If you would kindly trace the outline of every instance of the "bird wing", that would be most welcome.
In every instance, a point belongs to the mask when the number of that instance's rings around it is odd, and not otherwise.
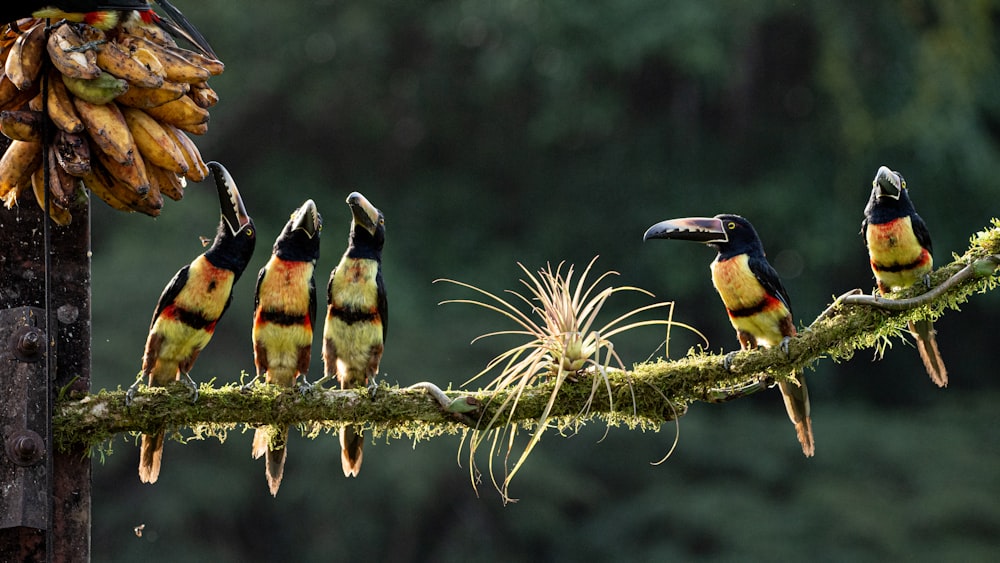
[[[384,282],[380,265],[376,278],[378,300],[377,307],[382,327],[383,344],[385,341],[387,336],[388,324],[387,299]]]
[[[791,314],[792,310],[789,296],[780,279],[776,271],[765,258],[751,256],[748,262],[749,267],[758,281],[764,288],[768,294],[773,296],[781,301]]]
[[[150,323],[150,330],[165,308],[174,302],[188,281],[190,265],[186,265],[177,272],[164,289],[157,303],[156,309]]]
[[[924,248],[933,256],[932,244],[929,231],[923,219],[915,212],[911,214],[911,225],[915,236],[919,244]]]

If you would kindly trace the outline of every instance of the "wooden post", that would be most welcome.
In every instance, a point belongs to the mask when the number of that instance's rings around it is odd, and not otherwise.
[[[0,561],[86,561],[90,560],[91,467],[87,451],[80,449],[63,452],[56,451],[51,436],[51,403],[59,393],[89,392],[91,368],[91,311],[90,226],[89,205],[73,208],[73,221],[68,227],[49,224],[49,269],[46,273],[45,219],[30,190],[23,192],[18,206],[9,210],[0,206],[0,311],[32,307],[42,310],[43,317],[35,326],[44,334],[48,326],[48,346],[42,347],[47,377],[46,405],[35,405],[46,417],[42,439],[42,462],[45,466],[44,519],[33,517],[24,520],[25,525],[0,529]],[[23,453],[30,454],[34,446],[25,436],[14,436]],[[0,409],[8,410],[7,397],[0,397]],[[6,138],[0,137],[0,153],[7,148]],[[6,444],[8,430],[0,427],[1,438]],[[0,455],[12,460],[12,455],[0,450]],[[1,360],[7,364],[14,361],[5,356]]]

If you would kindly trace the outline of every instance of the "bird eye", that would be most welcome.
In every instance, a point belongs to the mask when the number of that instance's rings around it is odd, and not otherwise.
[[[732,221],[730,221],[727,226],[728,231],[729,230],[732,230],[736,228],[736,223]]]
[[[247,236],[253,236],[254,234],[254,232],[252,228],[245,230]]]

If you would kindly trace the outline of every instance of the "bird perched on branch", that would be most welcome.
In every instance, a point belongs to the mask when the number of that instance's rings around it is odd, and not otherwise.
[[[183,38],[197,48],[201,53],[214,59],[218,58],[206,39],[186,18],[182,13],[167,0],[153,0],[163,11],[167,17],[163,18],[154,10],[148,0],[35,0],[19,1],[7,0],[0,9],[0,23],[12,22],[22,18],[29,17],[85,23],[106,31],[126,21],[135,15],[144,23],[159,26],[176,38]]]
[[[900,173],[881,165],[872,183],[872,191],[864,213],[862,229],[869,255],[871,268],[876,279],[880,294],[885,295],[920,282],[930,287],[929,274],[933,268],[932,245],[928,229],[924,221],[917,213],[909,197],[905,180]],[[932,321],[922,320],[909,323],[909,328],[916,341],[918,350],[928,373],[934,383],[941,387],[948,386],[947,371],[939,352]]]
[[[644,240],[659,238],[698,241],[717,249],[718,254],[711,265],[713,283],[725,306],[731,323],[743,350],[778,346],[788,353],[788,342],[796,333],[789,297],[776,272],[766,259],[764,249],[757,233],[749,221],[737,215],[724,214],[709,218],[686,218],[663,221],[650,227],[644,235]],[[810,457],[814,454],[814,446],[808,392],[803,375],[800,371],[797,375],[798,384],[791,382],[779,382],[787,412],[796,429],[797,436],[805,456]]]
[[[384,215],[360,193],[354,192],[346,199],[353,216],[347,250],[331,274],[327,290],[329,303],[324,329],[324,377],[315,383],[318,385],[336,376],[343,390],[368,385],[372,393],[383,352],[388,323],[386,294],[382,273],[381,256],[385,238]],[[362,431],[346,424],[341,430],[342,466],[345,476],[357,476],[362,462],[364,436]]]
[[[149,387],[162,387],[179,380],[189,387],[195,401],[198,395],[197,386],[188,374],[199,354],[212,338],[218,321],[230,305],[233,286],[247,267],[255,247],[255,230],[233,178],[221,164],[211,161],[208,165],[214,177],[221,205],[221,218],[216,236],[210,248],[188,265],[180,269],[168,284],[159,298],[151,323],[145,348],[141,376],[128,390],[126,400],[130,403],[139,384],[145,377]],[[164,433],[162,428],[156,435],[142,435],[139,474],[142,482],[155,483],[160,470]]]
[[[259,272],[255,294],[255,312],[252,332],[257,379],[263,375],[266,383],[292,388],[298,376],[302,375],[304,379],[310,365],[313,330],[317,307],[314,269],[319,256],[322,220],[313,200],[309,199],[294,212],[275,241],[271,258]],[[271,493],[276,496],[282,478],[285,459],[288,426],[283,429],[264,427],[255,430],[252,453],[254,458],[265,456],[265,472]]]

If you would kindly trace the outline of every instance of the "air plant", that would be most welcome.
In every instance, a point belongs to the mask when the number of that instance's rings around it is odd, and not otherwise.
[[[469,467],[473,485],[477,482],[474,456],[480,446],[489,442],[489,473],[494,485],[507,502],[509,484],[548,427],[548,419],[563,384],[585,371],[594,373],[591,392],[580,415],[586,414],[602,383],[608,394],[609,408],[613,410],[611,385],[607,373],[609,369],[626,370],[610,339],[619,334],[640,327],[652,325],[667,325],[669,342],[669,327],[676,325],[698,332],[691,327],[672,320],[673,302],[661,302],[636,308],[600,326],[595,324],[596,318],[612,294],[629,291],[654,297],[649,291],[631,286],[598,288],[599,283],[618,272],[607,271],[588,285],[587,277],[596,259],[595,255],[575,284],[572,264],[563,274],[563,261],[553,270],[550,263],[535,276],[522,263],[517,264],[528,277],[519,281],[527,288],[527,295],[511,290],[504,291],[516,298],[509,300],[470,284],[448,279],[436,280],[456,284],[485,296],[487,300],[463,299],[446,300],[441,303],[468,303],[494,311],[515,322],[520,328],[491,332],[477,337],[472,342],[491,336],[518,335],[528,337],[527,341],[499,354],[490,361],[484,369],[463,384],[467,385],[498,367],[500,372],[484,387],[486,391],[508,391],[503,402],[486,423],[469,433]],[[509,461],[518,427],[514,420],[515,410],[526,389],[551,381],[552,391],[527,444],[511,467]],[[498,484],[493,467],[494,458],[502,442],[506,442],[505,475],[502,484]],[[658,308],[669,308],[668,318],[624,323],[635,315]]]

